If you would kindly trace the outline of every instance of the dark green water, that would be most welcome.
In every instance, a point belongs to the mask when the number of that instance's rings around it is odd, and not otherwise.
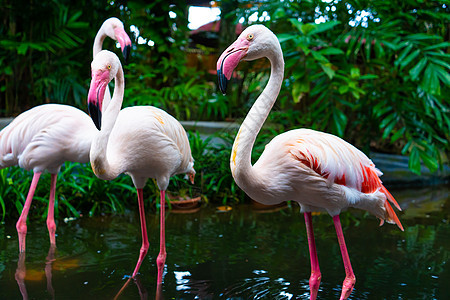
[[[309,255],[304,220],[296,205],[275,211],[259,211],[250,205],[238,205],[228,212],[218,212],[214,206],[210,205],[190,213],[169,212],[166,217],[167,260],[163,286],[158,295],[161,299],[308,299],[309,293],[308,279],[310,274]],[[450,299],[450,205],[449,188],[443,186],[424,189],[391,190],[404,210],[399,216],[405,228],[405,233],[388,224],[380,228],[376,219],[361,211],[353,210],[340,214],[350,257],[357,280],[351,299]],[[49,241],[45,222],[28,224],[26,262],[21,266],[22,274],[26,274],[21,287],[30,299],[113,299],[134,269],[141,243],[138,213],[96,218],[82,218],[65,223],[59,220],[57,231],[57,248],[52,261],[48,262]],[[313,217],[322,281],[318,299],[339,299],[341,285],[345,275],[333,223],[328,214],[321,214]],[[139,280],[128,285],[117,299],[156,298],[156,259],[159,249],[159,218],[155,212],[149,212],[147,217],[150,245],[149,252],[140,270]],[[23,299],[15,277],[19,259],[17,235],[14,224],[0,225],[0,299]]]

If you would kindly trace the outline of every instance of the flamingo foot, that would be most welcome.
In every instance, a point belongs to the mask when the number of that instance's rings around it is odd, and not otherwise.
[[[27,229],[26,220],[25,222],[21,222],[21,220],[19,220],[16,225],[17,233],[18,231],[19,247],[19,252],[22,253],[26,251],[26,239]]]
[[[164,252],[159,254],[156,261],[157,263],[158,272],[157,285],[162,284],[162,280],[164,269],[166,258],[166,252]]]
[[[321,275],[320,271],[318,272],[312,272],[309,280],[310,292],[310,300],[315,300],[317,297],[320,284],[321,280]]]
[[[348,299],[354,287],[356,281],[356,277],[354,275],[352,276],[346,276],[346,278],[344,279],[340,300]]]
[[[148,251],[149,245],[147,242],[147,244],[142,246],[140,252],[139,258],[137,264],[133,273],[132,276],[133,280],[135,278],[139,270],[144,258]]]
[[[55,220],[47,220],[47,225],[49,234],[50,242],[51,246],[55,246],[56,244],[55,234],[56,232],[56,225],[54,221]]]

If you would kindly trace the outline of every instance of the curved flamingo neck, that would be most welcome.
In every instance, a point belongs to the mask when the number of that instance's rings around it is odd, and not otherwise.
[[[93,49],[93,60],[97,54],[102,50],[103,43],[107,35],[104,28],[104,25],[102,25],[96,35],[94,40]],[[111,95],[109,90],[109,86],[107,86],[105,93],[103,107],[106,108],[111,100]]]
[[[93,47],[93,59],[102,49],[103,43],[106,36],[107,36],[103,26],[101,26],[95,37]]]
[[[281,88],[284,74],[284,62],[281,47],[277,39],[271,51],[267,56],[271,64],[271,73],[269,81],[263,91],[253,105],[243,122],[234,141],[230,162],[231,170],[236,181],[239,186],[248,183],[261,182],[262,179],[255,173],[251,163],[251,152],[256,138],[276,100]]]
[[[107,150],[109,138],[121,109],[124,93],[124,77],[122,67],[119,66],[115,79],[115,86],[112,99],[109,106],[104,110],[101,122],[101,129],[96,138],[93,140],[90,153],[90,161],[95,174],[101,179],[112,180],[122,173],[120,166],[120,164],[114,161],[110,161],[107,155]]]

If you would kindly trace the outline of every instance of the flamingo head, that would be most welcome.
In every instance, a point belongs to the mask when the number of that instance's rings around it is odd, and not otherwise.
[[[102,107],[106,88],[109,83],[116,75],[121,66],[120,61],[114,53],[106,50],[103,50],[97,54],[91,64],[92,77],[88,94],[88,108],[89,114],[98,130],[101,128]]]
[[[192,157],[191,157],[186,174],[189,180],[192,184],[194,184],[194,180],[195,178],[196,172],[193,166],[194,166],[194,162]]]
[[[126,64],[129,57],[130,52],[131,48],[131,40],[128,35],[124,29],[124,24],[117,18],[113,17],[108,19],[104,22],[102,26],[107,36],[114,40],[118,41],[120,45],[125,62]]]
[[[217,62],[217,72],[220,90],[224,95],[226,92],[227,84],[231,77],[234,70],[241,60],[251,61],[265,56],[269,57],[274,48],[278,46],[279,48],[279,43],[276,36],[266,27],[262,25],[252,25],[244,30],[233,44],[232,44],[222,53]]]
[[[196,173],[194,169],[191,170],[191,171],[187,173],[189,180],[192,183],[190,184],[194,184],[194,181]]]

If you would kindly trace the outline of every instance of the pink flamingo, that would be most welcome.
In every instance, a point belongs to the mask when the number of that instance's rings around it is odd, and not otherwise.
[[[351,207],[367,210],[381,220],[381,226],[385,220],[390,223],[396,223],[401,230],[404,229],[387,199],[400,209],[399,205],[383,185],[379,177],[381,173],[367,156],[350,144],[333,135],[308,129],[298,129],[289,131],[277,136],[268,144],[258,161],[252,167],[251,162],[251,151],[257,135],[269,113],[279,93],[283,79],[284,65],[282,50],[277,38],[271,31],[262,25],[253,25],[244,30],[237,40],[224,51],[217,62],[219,86],[224,94],[233,71],[241,60],[253,60],[264,57],[268,58],[271,64],[271,74],[267,85],[250,110],[240,128],[234,142],[230,162],[232,174],[237,184],[253,199],[264,204],[277,204],[288,199],[299,203],[305,219],[311,260],[310,293],[312,299],[316,299],[321,279],[314,238],[311,217],[311,211],[325,210],[332,216],[340,247],[346,274],[340,299],[347,299],[352,292],[356,279],[353,272],[345,243],[339,216],[341,210]]]
[[[165,191],[168,186],[170,177],[176,174],[187,173],[192,181],[195,175],[194,164],[187,135],[181,124],[173,117],[162,110],[151,106],[142,106],[128,107],[121,110],[124,92],[124,77],[122,67],[118,58],[115,54],[109,51],[103,50],[94,59],[92,63],[92,77],[88,97],[88,106],[90,114],[96,126],[100,131],[93,140],[90,155],[91,164],[95,174],[101,179],[110,180],[125,172],[130,175],[137,190],[142,236],[142,245],[138,261],[132,276],[135,277],[148,250],[149,246],[145,221],[145,215],[143,199],[143,188],[148,178],[155,178],[160,192],[160,225],[160,252],[157,258],[158,274],[158,284],[162,284],[162,275],[166,257],[165,240]],[[114,77],[115,87],[113,96],[109,105],[106,109],[102,108],[106,86]]]
[[[0,132],[0,169],[16,165],[27,170],[32,170],[34,174],[32,181],[21,215],[16,225],[19,239],[19,251],[23,253],[26,249],[27,217],[35,190],[42,172],[46,170],[51,173],[51,182],[47,222],[51,246],[56,244],[55,237],[56,225],[54,219],[54,203],[57,175],[62,165],[66,161],[85,163],[89,161],[89,153],[91,142],[97,131],[89,117],[85,112],[71,106],[56,104],[45,104],[33,108],[21,114]],[[100,51],[104,39],[107,35],[120,42],[124,56],[128,55],[131,44],[131,41],[123,28],[123,24],[116,18],[110,18],[104,22],[97,35],[94,44],[94,55]]]

